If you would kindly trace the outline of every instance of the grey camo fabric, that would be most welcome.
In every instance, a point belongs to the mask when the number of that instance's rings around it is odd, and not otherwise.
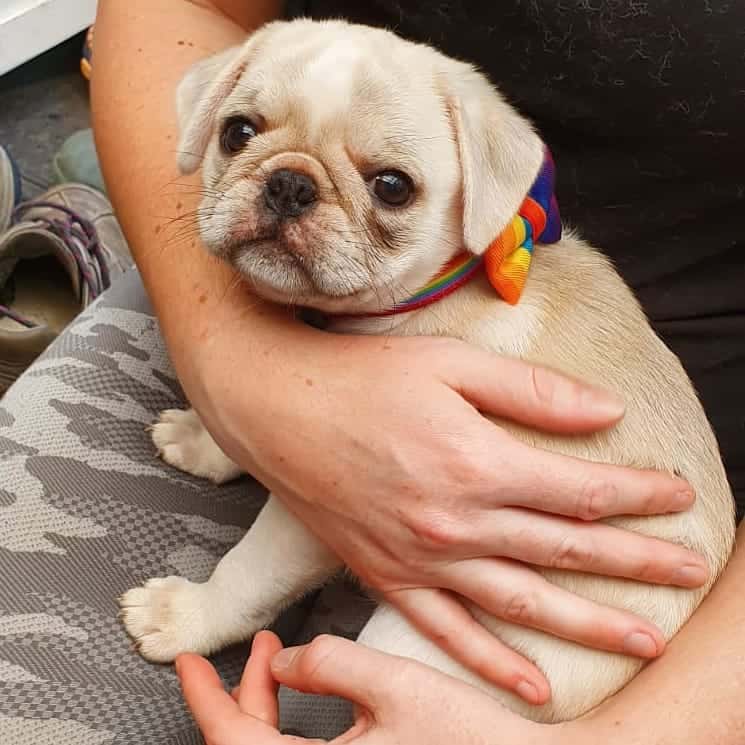
[[[206,579],[221,556],[238,541],[264,504],[265,490],[248,478],[218,488],[172,469],[157,458],[146,429],[161,409],[186,406],[137,273],[133,270],[87,309],[0,400],[0,745],[190,745],[203,742],[184,705],[172,666],[149,665],[136,654],[118,618],[117,596],[151,577],[178,574],[198,581]],[[276,629],[286,643],[301,643],[324,631],[353,638],[370,615],[372,604],[341,578],[279,619]],[[283,731],[310,737],[332,738],[350,725],[351,707],[338,699],[310,697],[283,690],[280,695]],[[247,645],[239,645],[212,658],[228,687],[237,684],[247,653]]]

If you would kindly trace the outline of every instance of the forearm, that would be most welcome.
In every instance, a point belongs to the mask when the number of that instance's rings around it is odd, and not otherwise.
[[[175,108],[175,89],[189,66],[197,60],[245,40],[247,31],[278,15],[279,0],[192,2],[185,0],[104,0],[100,4],[96,27],[95,67],[92,84],[92,106],[96,140],[109,193],[160,321],[174,360],[188,359],[190,346],[209,335],[209,325],[229,320],[229,314],[255,315],[255,343],[261,344],[263,338],[276,340],[277,326],[284,323],[283,316],[247,294],[228,267],[209,257],[200,241],[194,216],[199,205],[200,177],[182,178],[175,167],[179,136]]]
[[[740,526],[738,533],[738,549],[711,593],[691,619],[670,644],[664,655],[645,669],[637,678],[586,722],[591,734],[587,742],[622,742],[626,745],[740,745],[745,737],[745,595],[745,526]]]

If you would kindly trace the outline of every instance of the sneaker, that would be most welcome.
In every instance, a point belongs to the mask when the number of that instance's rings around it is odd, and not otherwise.
[[[55,184],[75,183],[87,185],[106,195],[106,189],[99,163],[92,130],[87,129],[76,132],[67,139],[54,157],[52,164],[53,178]]]
[[[14,208],[20,200],[21,196],[21,183],[20,174],[15,164],[7,151],[0,145],[0,233],[4,232],[9,226]]]
[[[36,200],[18,205],[14,212],[11,226],[0,238],[0,392],[4,391],[75,317],[133,264],[124,237],[107,199],[86,185],[67,184],[52,189]]]

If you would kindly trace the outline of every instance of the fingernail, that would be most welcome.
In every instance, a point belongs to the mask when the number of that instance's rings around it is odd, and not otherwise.
[[[672,580],[674,585],[685,587],[699,587],[705,583],[708,577],[708,569],[699,565],[687,565],[677,569],[673,574]]]
[[[299,647],[291,647],[282,650],[276,654],[272,660],[271,665],[272,669],[277,670],[282,670],[288,668],[302,649]]]
[[[633,656],[643,658],[651,658],[657,656],[658,651],[656,641],[649,635],[642,632],[635,632],[628,635],[624,640],[623,648],[626,653]]]
[[[587,390],[586,397],[586,403],[596,411],[599,415],[609,418],[620,418],[625,412],[625,402],[620,397],[613,393],[604,389],[597,387],[591,387]]]
[[[518,695],[529,703],[535,704],[539,702],[539,696],[537,688],[531,683],[525,680],[524,680],[517,684],[515,689]]]
[[[177,657],[174,663],[176,674],[180,676],[181,658]]]
[[[694,500],[694,492],[689,488],[684,488],[677,492],[673,499],[673,509],[678,510],[685,510],[693,504]]]

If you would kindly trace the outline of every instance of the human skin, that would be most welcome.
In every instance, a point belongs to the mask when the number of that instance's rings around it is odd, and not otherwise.
[[[617,514],[649,514],[686,509],[694,497],[685,483],[669,475],[588,463],[528,448],[483,417],[481,411],[552,431],[582,433],[610,426],[623,415],[623,405],[614,396],[525,363],[501,359],[453,340],[358,337],[326,334],[298,323],[289,312],[256,299],[228,267],[207,256],[193,220],[200,200],[200,180],[176,173],[177,130],[174,89],[192,62],[245,39],[247,31],[278,14],[278,3],[271,1],[103,0],[99,7],[92,91],[94,130],[108,189],[153,304],[171,357],[187,397],[224,451],[267,486],[366,583],[395,605],[453,655],[494,682],[536,703],[550,697],[547,681],[535,667],[484,631],[456,598],[468,594],[478,573],[505,589],[491,598],[471,598],[499,617],[526,606],[523,562],[687,586],[702,584],[707,574],[701,559],[682,548],[599,524],[596,519]],[[660,632],[643,619],[581,601],[535,576],[530,589],[534,611],[519,622],[593,646],[648,658],[662,654],[665,644]]]
[[[745,735],[745,713],[742,702],[745,691],[745,635],[731,632],[745,625],[745,598],[741,590],[745,575],[745,528],[739,527],[737,535],[738,549],[709,596],[670,644],[664,656],[650,663],[631,683],[585,718],[557,725],[541,725],[517,717],[477,690],[423,665],[387,655],[336,637],[319,637],[308,646],[285,650],[280,657],[281,642],[268,631],[257,636],[239,688],[229,696],[209,661],[195,655],[182,655],[176,664],[184,695],[209,745],[280,745],[307,741],[278,733],[277,683],[309,693],[341,696],[356,703],[356,725],[332,743],[339,745],[400,745],[405,742],[432,745],[681,745],[740,745]]]

